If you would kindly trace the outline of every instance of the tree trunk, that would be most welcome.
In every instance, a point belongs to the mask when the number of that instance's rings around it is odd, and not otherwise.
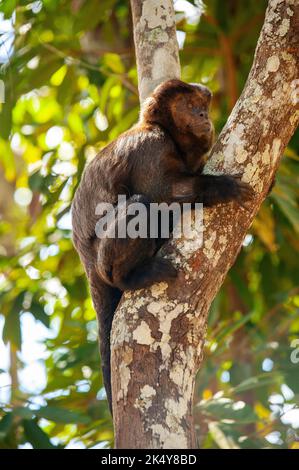
[[[157,284],[148,289],[125,294],[115,316],[111,338],[112,356],[112,381],[115,440],[116,448],[194,448],[196,444],[193,426],[192,409],[195,377],[202,360],[208,311],[212,301],[221,286],[228,271],[234,262],[253,219],[267,194],[276,172],[284,150],[298,124],[299,110],[295,87],[298,83],[299,9],[299,0],[269,0],[265,20],[258,43],[252,68],[245,87],[214,147],[206,169],[206,173],[242,174],[242,180],[247,182],[255,189],[255,198],[244,209],[234,202],[204,209],[204,240],[201,247],[199,233],[194,229],[192,239],[172,241],[163,248],[163,252],[179,269],[179,276],[175,282]],[[156,2],[158,6],[149,13],[148,6],[154,2],[132,0],[132,4],[141,99],[145,98],[157,81],[177,75],[177,50],[174,54],[174,20],[171,2],[163,0]],[[159,56],[156,37],[162,42],[163,74],[153,56]]]
[[[139,86],[139,94],[141,103],[147,98],[158,84],[169,79],[180,77],[180,67],[178,46],[176,36],[176,29],[173,0],[131,0],[131,6],[133,19],[134,35]]]

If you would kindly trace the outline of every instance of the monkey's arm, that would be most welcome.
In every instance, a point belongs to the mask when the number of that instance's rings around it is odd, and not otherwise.
[[[146,194],[151,201],[156,202],[165,202],[170,203],[174,201],[195,203],[196,202],[202,202],[205,206],[210,206],[235,200],[240,204],[242,204],[253,196],[253,190],[249,185],[241,181],[239,176],[219,175],[208,175],[200,173],[192,174],[188,171],[185,160],[175,146],[172,140],[166,134],[162,133],[160,139],[153,140],[150,135],[145,136],[143,144],[143,151],[139,158],[135,160],[133,180],[134,184],[133,193],[142,194]],[[199,157],[198,166],[204,167],[204,159],[201,164],[202,157]]]

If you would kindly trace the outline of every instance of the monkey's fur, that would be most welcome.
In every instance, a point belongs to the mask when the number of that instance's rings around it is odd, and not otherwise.
[[[147,238],[96,238],[95,229],[98,218],[95,212],[96,205],[103,202],[117,204],[118,194],[125,194],[128,199],[127,205],[133,202],[143,202],[148,208],[150,202],[201,202],[207,206],[234,200],[240,203],[252,196],[251,188],[234,177],[206,175],[202,173],[213,139],[213,127],[208,115],[211,93],[206,87],[194,84],[187,84],[178,80],[170,80],[158,86],[143,107],[139,122],[130,130],[124,133],[102,150],[86,168],[74,198],[72,209],[73,237],[74,244],[84,265],[89,282],[93,301],[97,314],[99,325],[100,348],[104,381],[111,412],[112,404],[110,376],[110,333],[114,313],[123,291],[147,287],[156,282],[169,280],[176,276],[176,270],[170,262],[155,255],[164,240]]]

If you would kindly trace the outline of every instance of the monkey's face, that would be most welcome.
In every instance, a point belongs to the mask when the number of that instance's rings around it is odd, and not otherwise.
[[[176,95],[170,105],[171,114],[174,122],[181,134],[192,135],[199,139],[202,147],[203,153],[207,152],[210,148],[212,144],[214,131],[213,125],[209,117],[209,107],[212,95],[208,88],[201,85],[192,85],[191,93],[180,93]]]

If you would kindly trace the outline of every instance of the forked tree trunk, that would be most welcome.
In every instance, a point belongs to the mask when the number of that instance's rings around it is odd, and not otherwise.
[[[200,235],[194,230],[193,239],[173,241],[165,247],[164,254],[172,260],[179,269],[179,278],[171,284],[159,283],[149,289],[125,294],[114,319],[111,343],[112,347],[112,380],[115,441],[117,448],[194,448],[196,444],[193,427],[192,408],[195,377],[202,360],[208,311],[212,301],[222,284],[228,271],[234,262],[251,223],[268,191],[277,169],[284,150],[298,124],[299,118],[298,95],[298,58],[299,36],[299,0],[269,0],[264,25],[258,42],[253,65],[243,92],[215,145],[206,171],[210,173],[242,174],[242,180],[250,183],[257,194],[246,210],[235,203],[227,204],[204,210],[204,245],[199,246]],[[168,0],[131,0],[133,13],[141,100],[145,97],[160,80],[178,75],[178,52],[175,43],[175,29],[172,3]]]

